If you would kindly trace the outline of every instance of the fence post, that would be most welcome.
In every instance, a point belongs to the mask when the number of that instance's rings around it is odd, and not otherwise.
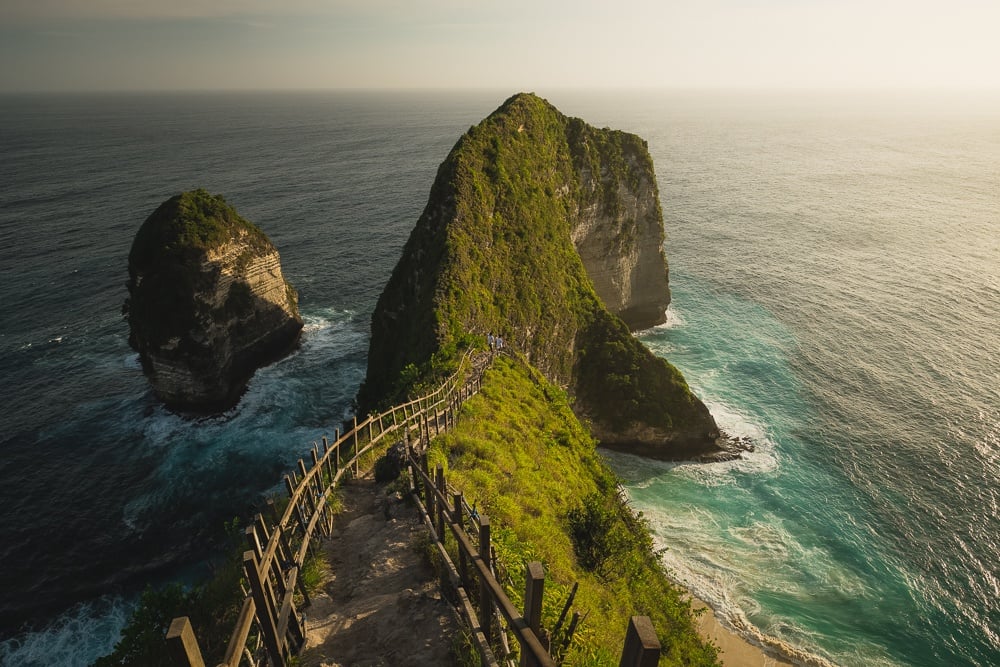
[[[323,501],[323,495],[325,491],[323,480],[324,469],[321,467],[317,449],[314,445],[312,451],[313,467],[316,471],[315,479],[316,481],[316,497],[317,509],[320,514],[322,519],[319,523],[322,534],[326,535],[330,534],[328,514],[326,505]]]
[[[299,526],[304,537],[307,526],[300,504],[295,501],[295,513],[299,522]],[[286,474],[285,477],[286,487],[290,501],[293,499],[295,491],[295,484],[290,476]]]
[[[313,490],[312,485],[308,483],[304,483],[302,488],[304,500],[305,498],[306,508],[309,513],[309,520],[317,511],[317,504],[312,492]],[[307,470],[303,460],[298,458],[297,463],[302,476],[303,482],[305,482],[307,474]],[[309,523],[303,524],[303,530],[307,529]]]
[[[335,446],[334,462],[333,460],[334,466],[335,474],[339,472],[341,463],[340,456],[341,452],[340,445],[341,438],[340,437],[339,429],[335,429],[335,433],[334,448]]]
[[[285,667],[285,661],[281,646],[282,642],[278,639],[275,622],[267,602],[255,555],[252,549],[244,552],[243,560],[244,567],[255,603],[257,616],[264,640],[264,644],[268,653],[272,664],[276,667]]]
[[[485,578],[480,581],[480,625],[487,642],[493,641],[493,601],[490,588]],[[487,515],[481,513],[480,518],[479,543],[479,555],[483,560],[487,570],[492,571],[490,522]]]
[[[353,427],[352,431],[353,433],[354,455],[357,456],[358,446],[358,430],[357,415],[353,415]]]
[[[277,619],[277,614],[280,607],[275,598],[274,592],[270,583],[269,574],[269,568],[261,572],[263,549],[257,532],[257,528],[256,524],[252,523],[245,530],[248,545],[253,553],[255,557],[264,590],[264,596],[267,603],[267,608],[272,618]],[[276,575],[279,584],[279,595],[283,593],[284,582],[279,569]],[[271,567],[277,565],[272,559]]]
[[[464,502],[462,493],[455,493],[453,497],[453,505],[454,519],[459,528],[464,531]],[[458,548],[459,566],[459,573],[463,586],[467,586],[468,581],[466,555],[460,543]]]
[[[196,638],[188,616],[173,618],[166,636],[167,647],[173,662],[177,667],[206,667]]]
[[[421,485],[424,492],[426,509],[429,517],[433,522],[435,501],[434,494],[433,485],[430,480],[431,480],[427,455],[425,450],[420,457],[421,469],[423,473],[421,477]]]
[[[446,484],[443,466],[439,463],[436,467],[436,482],[438,494],[436,499],[437,511],[437,525],[438,537],[443,545],[445,542],[445,515],[447,511],[447,504],[440,499],[446,495]]]
[[[526,585],[524,601],[524,618],[531,631],[541,640],[541,620],[544,583],[544,569],[541,562],[534,561],[528,563],[526,567]],[[520,667],[534,667],[537,663],[526,647],[522,645]]]
[[[618,667],[656,667],[659,661],[661,645],[656,635],[655,630],[649,617],[645,616],[633,616],[630,620],[626,636],[621,659]]]
[[[329,453],[330,450],[328,438],[324,435],[322,439],[323,445],[323,458],[326,462],[325,472],[329,477],[329,484],[332,486],[334,482],[334,478],[335,474],[330,460]]]

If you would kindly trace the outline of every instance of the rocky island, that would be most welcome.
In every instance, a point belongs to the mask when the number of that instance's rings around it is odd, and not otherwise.
[[[129,256],[128,297],[122,310],[130,325],[129,344],[135,349],[156,396],[172,409],[215,413],[235,405],[256,369],[285,355],[296,346],[303,324],[297,309],[297,293],[282,275],[278,251],[263,232],[236,212],[222,197],[199,189],[172,197],[157,208],[137,231]]]
[[[517,94],[460,139],[439,169],[428,202],[373,313],[367,377],[357,399],[362,412],[400,398],[415,378],[424,376],[471,337],[497,332],[552,382],[570,391],[574,410],[602,445],[662,459],[688,458],[718,452],[719,430],[705,405],[691,392],[680,371],[647,350],[629,331],[662,323],[669,296],[662,219],[652,161],[643,139],[629,133],[593,127],[564,115],[546,101],[532,94]]]

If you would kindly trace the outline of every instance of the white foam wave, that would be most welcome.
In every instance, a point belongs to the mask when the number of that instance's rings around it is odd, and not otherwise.
[[[698,463],[683,463],[677,465],[678,471],[696,482],[705,486],[713,486],[736,483],[737,475],[758,475],[775,473],[780,468],[780,458],[777,445],[766,429],[747,415],[732,407],[720,402],[706,401],[706,405],[722,431],[733,437],[747,439],[753,444],[754,450],[742,452],[741,458],[730,461],[706,464]]]
[[[107,596],[97,600],[78,604],[61,615],[45,628],[29,631],[0,643],[0,664],[23,667],[85,667],[112,651],[135,607],[135,601],[116,596]]]
[[[675,307],[671,304],[667,308],[664,314],[665,318],[665,322],[650,328],[648,331],[665,331],[671,329],[680,327],[686,324],[685,320]]]
[[[832,657],[819,654],[819,637],[786,619],[777,619],[765,629],[760,628],[749,619],[760,615],[762,607],[751,597],[744,592],[743,570],[729,560],[733,556],[722,544],[704,545],[696,558],[679,555],[677,551],[668,548],[663,552],[662,559],[665,570],[674,581],[710,607],[724,627],[772,656],[781,657],[798,665],[821,667],[835,667]],[[891,660],[873,660],[871,655],[866,655],[866,664],[882,667],[896,666]],[[660,539],[656,544],[661,548],[666,548]],[[778,636],[794,638],[794,643]]]

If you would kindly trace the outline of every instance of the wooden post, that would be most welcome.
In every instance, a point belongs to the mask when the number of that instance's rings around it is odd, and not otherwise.
[[[167,646],[173,662],[177,667],[206,667],[189,618],[185,616],[173,619],[166,635]]]
[[[303,535],[304,535],[308,525],[303,515],[301,507],[298,502],[295,503],[295,513],[299,523],[299,525]],[[289,475],[285,475],[286,488],[288,492],[290,501],[294,497],[295,489],[292,479]]]
[[[280,526],[275,526],[279,533],[279,547],[277,552],[283,563],[291,560],[294,553],[289,542],[285,531],[280,528]],[[296,577],[296,586],[303,597],[304,601],[303,607],[307,607],[311,605],[311,600],[304,584],[302,577]]]
[[[528,563],[526,567],[526,580],[524,617],[527,624],[537,637],[541,637],[541,620],[545,573],[541,562],[535,561]],[[526,654],[523,650],[522,656]]]
[[[269,576],[269,570],[276,565],[273,561],[268,568],[261,571],[263,565],[261,561],[263,550],[257,533],[257,529],[255,525],[250,525],[245,530],[248,545],[254,554],[261,580],[264,592],[264,596],[270,613],[273,618],[277,619],[277,611],[279,607],[274,595]],[[281,578],[280,568],[276,574],[279,584],[279,593],[283,592],[284,581]]]
[[[326,462],[326,467],[324,472],[329,476],[329,484],[333,486],[334,480],[334,472],[330,460],[329,453],[330,449],[328,440],[326,436],[323,436],[322,440],[323,446],[323,458]]]
[[[317,506],[316,499],[312,493],[313,489],[311,484],[305,483],[302,488],[302,497],[304,497],[310,520],[317,511]],[[300,458],[297,462],[300,471],[302,475],[303,482],[305,482],[307,471],[304,461]],[[303,530],[307,527],[309,523],[303,524]]]
[[[274,605],[272,609],[277,620],[277,611],[280,607],[277,601],[284,601],[286,595],[291,595],[291,591],[287,590],[285,575],[281,562],[287,562],[287,556],[281,542],[280,526],[275,526],[275,531],[279,531],[278,535],[272,535],[262,514],[258,513],[255,517],[255,532],[250,545],[255,551],[258,561],[262,558],[263,553],[260,540],[263,540],[263,545],[268,545],[273,536],[277,543],[277,547],[269,565],[270,574],[276,582],[278,597],[276,601],[271,594]],[[305,637],[304,630],[300,624],[293,600],[292,602],[289,623],[289,628],[297,645],[302,643]],[[300,582],[299,587],[305,599],[305,603],[309,605],[309,598]],[[267,586],[268,592],[271,593],[270,586]],[[248,527],[248,537],[250,537],[250,531]]]
[[[558,635],[561,628],[571,607],[573,601],[577,592],[579,584],[578,582],[574,582],[573,586],[561,613],[557,622],[552,631],[554,637]]]
[[[564,649],[569,647],[576,629],[580,621],[581,617],[580,613],[574,610],[571,620],[567,629],[566,635],[562,642],[562,645]]]
[[[453,508],[454,520],[458,527],[464,531],[464,501],[462,492],[453,494]],[[458,545],[459,569],[459,573],[463,586],[467,586],[468,582],[467,563],[466,556],[461,544]]]
[[[435,501],[433,487],[429,481],[430,477],[429,465],[426,451],[420,456],[421,468],[424,474],[422,477],[422,484],[424,492],[426,509],[429,517],[432,522],[435,515],[434,512]]]
[[[619,667],[656,667],[659,661],[661,645],[656,635],[655,630],[649,617],[643,616],[632,616],[629,623]]]
[[[317,494],[321,495],[325,489],[324,470],[319,464],[320,457],[317,443],[314,442],[311,451],[312,460],[314,469],[318,468],[315,478],[315,485]]]
[[[480,625],[487,642],[492,641],[493,637],[493,601],[489,585],[484,578],[480,583]],[[479,544],[479,555],[483,560],[488,570],[492,571],[490,522],[487,515],[483,514],[480,517]]]
[[[352,431],[353,435],[354,455],[355,456],[357,455],[358,447],[358,428],[357,417],[356,414],[353,418],[353,427]]]
[[[335,475],[338,471],[339,473],[341,463],[340,458],[340,442],[341,440],[339,430],[338,428],[335,432],[335,436],[334,445],[336,450],[334,456]]]
[[[436,482],[438,494],[436,499],[437,503],[437,526],[438,538],[443,545],[445,542],[445,517],[447,509],[446,503],[441,501],[441,497],[446,496],[446,484],[443,466],[439,464],[436,467]]]
[[[320,466],[318,453],[315,447],[311,451],[313,462],[313,469],[316,470],[315,481],[317,510],[320,514],[322,519],[319,523],[321,531],[324,535],[329,535],[329,529],[327,519],[327,508],[325,504],[322,500],[323,494],[325,490],[323,480],[323,468]]]
[[[250,550],[245,552],[243,557],[244,567],[254,600],[256,608],[256,613],[262,633],[265,647],[269,655],[271,664],[277,667],[285,667],[286,663],[282,649],[283,641],[277,635],[275,620],[268,605],[254,552]]]

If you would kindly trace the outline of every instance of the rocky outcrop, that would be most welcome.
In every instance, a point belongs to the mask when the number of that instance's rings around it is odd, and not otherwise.
[[[597,130],[576,119],[569,119],[567,138],[579,179],[581,205],[571,215],[571,238],[598,295],[610,311],[621,318],[634,331],[648,328],[665,322],[665,312],[670,302],[662,214],[653,164],[645,141],[634,135],[606,129]]]
[[[302,327],[295,290],[282,277],[278,251],[260,229],[238,215],[221,197],[199,190],[172,197],[155,210],[137,232],[129,256],[129,296],[123,309],[130,326],[129,344],[139,353],[143,369],[157,396],[173,409],[214,413],[235,405],[256,369],[285,355],[296,346]]]
[[[685,458],[715,450],[719,430],[704,404],[693,395],[679,370],[650,352],[628,331],[661,322],[669,299],[662,245],[662,225],[651,159],[641,138],[614,130],[599,130],[564,115],[536,95],[518,94],[462,137],[440,167],[427,204],[373,313],[367,377],[357,398],[361,412],[401,397],[415,380],[427,380],[462,348],[496,331],[551,381],[566,387],[574,395],[574,409],[603,443],[663,458]]]

